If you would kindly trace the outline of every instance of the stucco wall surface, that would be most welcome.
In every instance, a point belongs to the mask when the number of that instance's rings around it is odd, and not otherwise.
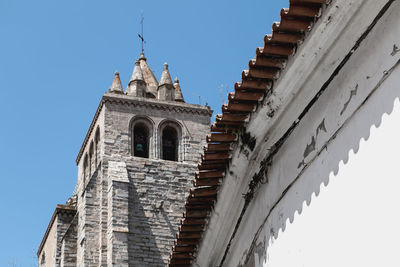
[[[309,205],[312,193],[318,194],[321,183],[327,183],[331,171],[337,172],[340,160],[347,161],[349,149],[358,149],[359,139],[369,136],[369,129],[372,124],[379,124],[382,114],[391,111],[394,99],[400,95],[398,84],[399,80],[398,69],[400,53],[398,54],[400,21],[397,15],[400,10],[398,1],[338,1],[333,2],[298,53],[287,70],[286,76],[275,85],[276,95],[275,118],[265,119],[271,106],[261,107],[252,117],[247,129],[258,141],[254,151],[248,150],[247,155],[239,149],[235,150],[230,171],[226,177],[206,233],[204,237],[194,266],[267,266],[266,258],[268,243],[271,237],[276,238],[280,230],[284,229],[288,219],[292,221],[296,211],[301,212],[304,200]],[[290,86],[300,86],[304,83],[294,83],[300,73],[310,71],[310,76],[306,75],[303,80],[307,86],[297,88],[296,97],[287,102],[283,92]],[[255,180],[257,187],[252,193],[251,201],[245,202],[242,196],[249,192],[248,184]],[[304,68],[305,64],[316,64],[311,70]],[[309,60],[300,68],[298,61]],[[338,33],[332,30],[338,27],[343,28]],[[334,41],[331,45],[323,47],[329,41]],[[270,145],[279,140],[279,146]],[[306,58],[314,53],[315,57]],[[337,33],[337,38],[331,38]],[[279,91],[284,84],[283,91]]]

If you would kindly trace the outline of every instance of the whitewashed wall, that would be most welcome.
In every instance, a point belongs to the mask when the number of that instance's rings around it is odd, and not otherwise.
[[[253,152],[243,153],[239,150],[235,151],[231,167],[231,172],[227,175],[216,206],[204,237],[194,266],[265,266],[267,262],[267,255],[274,256],[279,254],[269,254],[269,242],[271,238],[278,238],[278,233],[286,227],[287,218],[293,222],[294,214],[302,211],[304,202],[310,203],[312,194],[319,194],[321,182],[327,184],[331,171],[338,173],[338,165],[341,160],[347,162],[349,149],[358,150],[360,138],[369,136],[370,125],[379,124],[383,113],[392,111],[394,99],[400,95],[400,51],[400,5],[399,1],[375,0],[357,0],[349,1],[335,0],[330,6],[308,40],[297,53],[295,60],[289,65],[284,77],[275,87],[273,106],[269,103],[262,108],[252,117],[248,128],[257,140],[257,145]],[[318,92],[322,93],[314,104],[307,111],[273,157],[266,168],[262,168],[263,160],[268,159],[272,146],[293,123],[304,108]],[[255,173],[264,171],[262,180],[248,206],[244,205],[243,194],[248,193],[248,185]],[[275,117],[268,119],[266,115],[271,108],[275,109]],[[370,215],[377,211],[371,207]],[[340,199],[340,192],[336,192],[336,197]],[[334,74],[335,69],[340,71]]]
[[[327,187],[322,185],[320,195],[312,197],[310,206],[304,205],[302,213],[295,215],[293,224],[287,223],[285,231],[280,232],[277,239],[271,239],[267,251],[267,259],[263,266],[275,267],[286,266],[328,267],[345,266],[362,266],[366,267],[379,266],[400,266],[400,258],[398,254],[400,235],[400,196],[399,192],[400,184],[399,163],[400,141],[400,103],[397,99],[394,111],[390,116],[384,115],[382,123],[378,129],[373,126],[368,141],[362,140],[357,154],[351,153],[347,164],[341,163],[336,177],[332,173]]]

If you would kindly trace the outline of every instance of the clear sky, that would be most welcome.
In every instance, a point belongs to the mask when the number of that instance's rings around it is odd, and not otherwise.
[[[146,40],[145,51],[148,63],[159,79],[164,61],[169,63],[171,75],[179,78],[186,102],[198,103],[200,94],[202,104],[208,103],[216,113],[220,113],[222,99],[226,99],[227,92],[232,90],[233,83],[240,80],[242,70],[247,68],[249,59],[255,57],[256,46],[262,46],[264,34],[270,33],[273,21],[279,20],[279,12],[282,7],[288,7],[288,0],[241,1],[235,0],[175,1],[45,1],[0,0],[0,117],[2,124],[0,132],[0,168],[2,213],[0,223],[0,266],[7,266],[9,262],[17,266],[36,266],[36,251],[57,203],[64,203],[72,193],[76,180],[77,169],[75,159],[102,95],[111,85],[114,70],[119,70],[125,88],[130,77],[135,61],[141,51],[137,34],[140,30],[140,13],[144,13],[144,35]]]

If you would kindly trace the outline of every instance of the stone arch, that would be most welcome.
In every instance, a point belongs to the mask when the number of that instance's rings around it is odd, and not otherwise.
[[[158,129],[157,134],[158,132],[158,154],[160,159],[176,161],[183,161],[182,148],[182,125],[178,121],[169,119],[165,119],[159,123]]]
[[[153,96],[155,95],[149,92],[147,92],[146,95],[147,99],[148,98],[156,99],[156,96]]]
[[[154,122],[149,117],[141,116],[136,116],[131,119],[129,127],[130,132],[129,137],[130,155],[134,156],[146,158],[154,158],[154,140],[153,136],[154,130]]]

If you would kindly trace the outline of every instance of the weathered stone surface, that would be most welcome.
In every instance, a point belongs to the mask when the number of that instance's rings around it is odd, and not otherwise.
[[[193,181],[195,172],[209,127],[210,118],[212,111],[207,107],[172,101],[165,101],[122,94],[106,93],[101,101],[77,159],[78,169],[78,177],[76,193],[77,203],[77,211],[74,221],[71,217],[68,222],[60,222],[53,235],[56,239],[57,253],[54,257],[57,266],[165,266],[170,252],[170,248],[177,231],[179,221],[182,215],[186,194]],[[135,124],[140,122],[149,128],[149,158],[133,156],[133,131]],[[175,151],[177,161],[163,160],[162,135],[165,127],[174,128],[177,134]],[[46,264],[41,266],[55,266]]]
[[[75,217],[71,223],[64,236],[62,240],[61,251],[61,260],[60,265],[66,267],[72,267],[76,266],[77,262],[76,251],[77,253],[77,217]]]
[[[57,205],[57,206],[50,221],[49,225],[42,242],[39,248],[37,256],[38,256],[40,266],[64,266],[61,265],[63,254],[63,249],[62,245],[64,238],[65,234],[69,228],[76,214],[75,206],[73,207],[62,205]]]
[[[103,173],[108,177],[102,178],[107,180],[107,211],[108,215],[107,230],[107,266],[165,266],[169,255],[171,245],[178,228],[178,222],[182,215],[185,195],[191,185],[204,141],[204,137],[208,129],[209,116],[184,112],[179,112],[110,103],[106,103],[104,127],[104,138],[111,141],[104,143],[104,152],[102,160]],[[149,158],[131,157],[132,137],[130,131],[132,120],[138,117],[146,117],[153,123],[152,144],[153,150]],[[158,130],[167,119],[183,127],[179,144],[180,162],[160,160],[160,139]]]

